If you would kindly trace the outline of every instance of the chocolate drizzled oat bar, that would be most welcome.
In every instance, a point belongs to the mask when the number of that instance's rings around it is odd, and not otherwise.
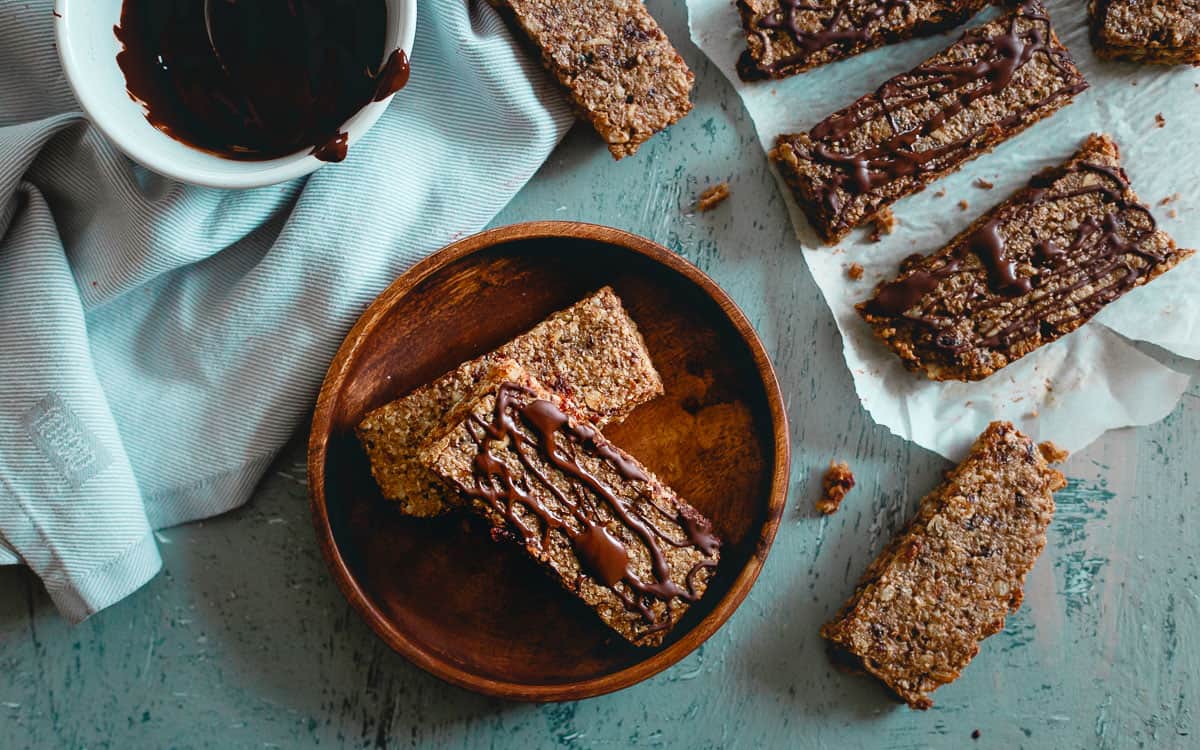
[[[1024,0],[997,19],[967,31],[957,43],[910,71],[885,82],[880,88],[819,123],[807,133],[780,136],[772,156],[808,219],[824,240],[833,244],[898,200],[913,193],[1064,106],[1088,85],[1053,32],[1047,12],[1037,0]]]
[[[1167,64],[1200,64],[1200,3],[1195,0],[1091,0],[1089,7],[1091,22],[1091,37],[1094,50],[1100,58],[1135,62]]]
[[[977,440],[966,459],[934,491],[922,499],[917,514],[869,566],[849,600],[831,622],[821,627],[821,635],[885,684],[913,708],[925,709],[933,705],[928,693],[956,679],[979,650],[979,641],[1003,629],[1006,615],[1021,606],[1023,581],[1046,543],[1045,533],[1054,513],[1053,492],[1065,486],[1064,475],[1050,467],[1036,445],[1007,422],[993,422]]]
[[[1193,251],[1178,249],[1135,194],[1121,166],[1117,145],[1105,135],[1092,135],[1068,162],[1034,177],[1027,187],[983,216],[936,253],[908,263],[897,280],[879,285],[873,298],[856,308],[878,336],[903,359],[906,366],[936,380],[979,380],[1032,351],[1078,328],[1106,305],[1176,265]]]
[[[489,523],[495,536],[512,538],[569,591],[591,607],[606,624],[636,645],[659,645],[688,607],[702,596],[718,563],[720,542],[706,519],[633,458],[613,445],[593,426],[572,416],[571,404],[545,389],[514,362],[500,362],[495,366],[474,395],[450,412],[444,425],[418,454],[422,463],[470,501],[472,509]]]
[[[736,0],[747,39],[747,48],[738,63],[738,72],[743,79],[782,78],[878,47],[917,36],[932,34],[958,25],[985,6],[989,0]]]
[[[540,52],[544,66],[569,93],[577,111],[589,120],[616,159],[634,154],[643,142],[685,116],[693,108],[689,97],[695,77],[640,0],[594,0],[587,2],[552,0],[491,0],[492,4],[513,21]]]
[[[403,513],[416,516],[436,516],[454,506],[455,500],[440,480],[416,461],[416,451],[451,408],[473,392],[494,361],[512,359],[529,369],[549,389],[577,403],[581,416],[600,425],[622,420],[635,407],[663,393],[662,382],[651,361],[640,333],[612,289],[606,286],[584,300],[554,315],[495,351],[468,362],[406,396],[368,413],[355,430],[370,460],[372,473],[386,499],[396,502]]]

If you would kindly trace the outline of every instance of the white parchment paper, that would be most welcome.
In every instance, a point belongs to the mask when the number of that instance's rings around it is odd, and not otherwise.
[[[861,229],[833,248],[822,246],[782,184],[800,246],[842,334],[844,355],[861,401],[873,418],[896,434],[951,458],[957,458],[992,419],[1008,419],[1039,440],[1051,439],[1068,450],[1078,451],[1108,429],[1157,421],[1173,410],[1190,379],[1135,348],[1127,339],[1150,342],[1187,358],[1200,358],[1200,261],[1193,259],[1109,306],[1087,325],[978,383],[935,383],[906,370],[852,309],[879,281],[894,277],[904,256],[934,251],[983,213],[1023,186],[1037,170],[1065,161],[1091,132],[1107,132],[1117,140],[1134,188],[1181,247],[1200,247],[1200,190],[1200,71],[1190,67],[1143,66],[1099,61],[1092,52],[1087,33],[1086,4],[1080,0],[1047,1],[1053,24],[1091,85],[1074,103],[917,195],[894,204],[897,229],[876,244]],[[964,26],[938,36],[892,45],[780,81],[741,82],[734,67],[746,41],[732,0],[687,0],[692,38],[737,89],[754,122],[764,149],[770,149],[780,133],[806,131],[823,118],[952,43],[966,29],[998,13],[989,9]],[[852,282],[844,272],[852,261],[865,266],[863,279]],[[994,184],[989,191],[973,185],[978,178]]]

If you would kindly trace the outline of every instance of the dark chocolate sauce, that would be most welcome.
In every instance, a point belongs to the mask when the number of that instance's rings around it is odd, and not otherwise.
[[[601,525],[587,524],[582,531],[573,537],[572,542],[583,567],[600,583],[611,588],[624,579],[628,571],[629,558],[627,549]]]
[[[929,136],[980,98],[999,94],[1008,86],[1016,72],[1041,52],[1069,78],[1074,76],[1059,50],[1050,47],[1050,21],[1036,1],[1024,0],[1013,13],[1007,32],[988,37],[983,32],[986,26],[966,32],[962,41],[983,48],[970,60],[954,64],[925,64],[884,84],[872,96],[879,108],[852,106],[816,125],[809,133],[811,140],[823,142],[807,150],[809,158],[835,167],[835,175],[819,187],[822,201],[834,215],[840,212],[842,203],[838,190],[859,195],[900,178],[937,170],[957,152],[969,150],[977,139],[986,135],[995,124],[985,122],[966,136],[922,150],[913,150],[918,140]],[[877,145],[847,154],[836,151],[828,144],[845,139],[856,129],[883,112],[894,134]],[[945,102],[937,112],[905,129],[896,122],[894,110],[934,98]],[[1019,123],[1025,115],[1058,98],[1072,96],[1087,87],[1082,79],[1050,92],[1005,124],[1009,128]],[[1019,20],[1029,21],[1027,29],[1019,29]]]
[[[373,101],[383,101],[403,88],[408,82],[410,75],[410,64],[406,54],[401,48],[392,51],[383,65],[376,74],[376,85]]]
[[[386,54],[387,9],[385,0],[124,0],[120,25],[113,28],[124,49],[116,56],[130,95],[145,105],[147,119],[158,129],[196,148],[236,160],[267,160],[306,150],[324,161],[339,161],[347,155],[344,124],[368,102],[380,100],[402,87],[408,78],[408,62],[402,50]]]
[[[1060,264],[1063,260],[1065,256],[1065,250],[1051,239],[1046,239],[1038,243],[1035,247],[1035,261],[1040,265],[1046,266],[1047,265],[1054,266]]]
[[[872,313],[905,317],[930,327],[934,346],[955,354],[978,347],[1008,346],[1039,331],[1047,319],[1068,304],[1080,312],[1074,319],[1086,319],[1108,303],[1124,294],[1165,258],[1144,247],[1158,226],[1147,208],[1132,199],[1124,172],[1106,165],[1081,162],[1046,176],[1034,177],[1029,188],[968,237],[954,245],[938,267],[916,269],[901,279],[881,286],[866,308]],[[908,312],[943,281],[961,272],[967,274],[961,284],[974,284],[972,273],[962,261],[968,251],[977,254],[989,271],[990,289],[965,287],[977,310],[1000,304],[1000,296],[1017,296],[1037,291],[1013,321],[967,338],[951,331],[952,324],[947,318]],[[1016,259],[1011,257],[999,226],[1022,223],[1013,216],[1018,212],[1029,213],[1040,204],[1064,201],[1087,195],[1097,195],[1102,212],[1086,215],[1068,234],[1070,241],[1065,246],[1052,236],[1034,240],[1029,256],[1035,272],[1018,276]],[[1073,173],[1097,175],[1100,179],[1057,193],[1052,192],[1051,184]],[[1082,299],[1071,295],[1089,285],[1097,287]],[[1133,262],[1130,255],[1142,259],[1142,263]]]
[[[505,384],[498,390],[492,422],[471,418],[481,434],[473,434],[479,449],[474,462],[475,486],[463,488],[467,495],[483,500],[515,529],[524,544],[543,550],[549,549],[551,531],[559,531],[569,539],[585,573],[614,592],[629,610],[636,611],[651,627],[643,636],[669,625],[669,618],[661,618],[651,606],[652,599],[667,603],[668,612],[673,599],[696,602],[695,577],[701,569],[715,567],[715,559],[700,560],[686,575],[682,586],[673,580],[660,540],[676,546],[694,546],[711,559],[721,544],[707,521],[687,509],[670,513],[650,500],[653,509],[676,521],[688,539],[677,542],[644,515],[643,511],[624,502],[606,483],[579,464],[580,452],[590,452],[603,459],[627,481],[648,481],[649,477],[628,457],[587,424],[572,424],[566,415],[550,402],[534,398],[530,392],[514,384]],[[495,442],[507,443],[505,450],[515,453],[531,480],[542,484],[569,513],[573,522],[556,515],[515,479],[504,462],[491,453]],[[642,543],[649,555],[654,581],[644,581],[631,569],[629,549],[606,526],[594,503],[599,499],[608,507],[611,517]],[[581,491],[568,494],[552,483],[531,459],[531,452],[536,450],[545,462],[567,475]],[[540,520],[541,529],[531,528],[516,511],[519,506]]]
[[[934,289],[942,279],[957,271],[960,265],[956,259],[952,259],[950,262],[935,271],[917,270],[900,280],[882,285],[869,303],[869,308],[873,312],[889,315],[900,315],[910,309],[926,294]]]
[[[977,254],[988,268],[996,288],[1006,294],[1016,296],[1031,291],[1032,285],[1029,278],[1018,276],[1016,262],[1007,256],[1005,240],[1000,231],[1001,217],[998,214],[974,232],[968,242],[971,250]]]

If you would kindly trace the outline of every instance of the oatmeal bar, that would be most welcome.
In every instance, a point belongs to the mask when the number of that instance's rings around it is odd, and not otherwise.
[[[1003,629],[1006,615],[1020,607],[1024,579],[1046,544],[1045,532],[1054,514],[1053,492],[1066,486],[1064,475],[1050,467],[1032,441],[1006,422],[993,422],[977,440],[966,459],[935,490],[922,499],[917,514],[868,567],[851,598],[820,632],[838,651],[878,678],[914,708],[925,709],[933,705],[928,693],[956,679],[979,650],[979,641]]]
[[[736,0],[747,39],[747,48],[738,63],[738,71],[743,80],[782,78],[878,47],[917,36],[928,35],[959,25],[986,5],[989,0],[834,0],[825,3],[800,0]]]
[[[1090,7],[1092,45],[1098,57],[1107,59],[1146,63],[1173,64],[1200,64],[1200,4],[1195,0],[1091,0]]]
[[[1121,166],[1117,145],[1106,136],[1092,135],[1067,163],[1037,175],[1026,187],[982,217],[935,254],[908,261],[898,279],[878,286],[874,297],[856,308],[878,335],[910,368],[936,380],[980,380],[1036,349],[1078,328],[1106,305],[1176,265],[1193,251],[1178,249],[1135,194]]]
[[[570,404],[542,387],[521,366],[504,362],[492,370],[476,395],[452,411],[444,427],[419,453],[421,462],[471,501],[472,509],[489,523],[496,537],[513,539],[567,589],[593,609],[606,624],[634,644],[658,646],[689,606],[702,596],[718,562],[720,542],[706,519],[637,461],[613,445],[592,425],[569,416]]]
[[[588,298],[556,314],[495,351],[468,362],[402,398],[368,413],[355,430],[370,460],[372,472],[385,498],[397,503],[402,512],[415,516],[435,516],[453,507],[454,499],[439,480],[415,460],[416,451],[453,406],[472,393],[493,362],[511,358],[529,369],[543,384],[577,403],[584,417],[602,426],[622,419],[635,407],[663,393],[661,378],[654,368],[641,335],[611,288],[604,287]]]
[[[816,125],[810,132],[780,136],[772,157],[811,224],[826,242],[834,243],[896,201],[915,192],[1064,106],[1087,85],[1051,28],[1049,17],[1038,0],[1024,0],[995,20],[967,31],[957,43]]]
[[[567,90],[577,111],[589,120],[617,160],[635,153],[643,142],[685,116],[693,108],[689,97],[695,77],[640,0],[489,0],[519,28],[540,53],[545,67]]]

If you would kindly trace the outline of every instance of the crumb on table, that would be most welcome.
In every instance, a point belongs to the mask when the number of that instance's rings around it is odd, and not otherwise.
[[[730,189],[727,182],[721,182],[708,188],[701,193],[697,201],[696,206],[697,210],[701,212],[707,212],[712,210],[730,196]]]
[[[837,511],[846,495],[855,485],[855,479],[847,463],[832,460],[824,476],[822,496],[816,503],[816,508],[821,514],[829,515]]]
[[[1157,205],[1164,206],[1181,199],[1181,194],[1177,192],[1169,196],[1162,198]]]
[[[945,197],[947,193],[945,188],[941,188],[933,194],[935,198],[940,198]]]
[[[969,209],[969,203],[965,200],[961,200],[957,203],[959,210],[965,211]]]
[[[1047,440],[1038,444],[1038,449],[1044,459],[1049,463],[1060,463],[1066,460],[1069,456],[1069,452],[1056,444],[1052,441]]]
[[[1161,128],[1165,127],[1166,122],[1163,114],[1160,112],[1155,115],[1155,122],[1157,127]]]
[[[990,190],[994,188],[994,183],[993,183],[982,178],[977,178],[973,183],[974,186],[985,190]]]
[[[864,274],[864,267],[858,263],[852,263],[847,267],[846,274],[852,280],[858,280],[862,278]]]

